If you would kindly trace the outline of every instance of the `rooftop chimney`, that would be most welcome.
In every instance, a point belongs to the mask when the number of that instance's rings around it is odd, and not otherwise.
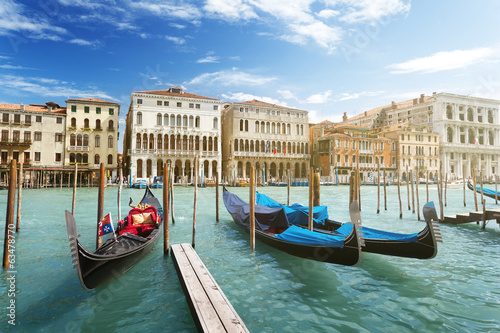
[[[420,96],[420,100],[419,103],[424,103],[424,100],[425,94],[421,94]]]
[[[393,100],[392,102],[391,106],[392,104],[392,109],[397,109],[397,105]]]
[[[21,101],[20,106],[20,110],[23,111],[25,110],[24,105]]]
[[[413,99],[413,105],[417,105],[418,103],[418,98],[414,98],[416,99]]]

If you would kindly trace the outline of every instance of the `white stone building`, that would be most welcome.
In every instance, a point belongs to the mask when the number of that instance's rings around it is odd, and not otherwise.
[[[258,180],[262,181],[262,172],[265,168],[265,181],[285,179],[287,171],[292,171],[294,178],[304,178],[308,176],[310,165],[308,111],[289,108],[255,100],[227,105],[223,112],[222,118],[223,154],[223,171],[226,178],[230,181],[236,178],[248,178],[250,174],[250,168],[255,167]]]
[[[482,170],[485,177],[492,179],[494,175],[499,173],[500,137],[500,118],[499,111],[500,101],[483,98],[445,93],[433,93],[431,97],[422,94],[419,98],[376,108],[345,120],[347,122],[376,128],[408,122],[414,124],[418,130],[425,128],[430,132],[435,132],[439,133],[440,149],[440,159],[443,164],[443,172],[448,172],[448,179],[470,177],[473,169]]]
[[[150,178],[163,175],[163,166],[167,161],[174,168],[175,182],[191,182],[194,177],[194,161],[195,155],[199,156],[200,169],[202,169],[204,178],[214,178],[217,171],[220,176],[221,166],[220,109],[222,104],[219,99],[201,96],[185,92],[180,87],[172,87],[168,90],[148,91],[136,91],[131,94],[131,102],[127,116],[124,143],[124,160],[126,164],[126,170],[132,178],[132,183],[139,178]]]

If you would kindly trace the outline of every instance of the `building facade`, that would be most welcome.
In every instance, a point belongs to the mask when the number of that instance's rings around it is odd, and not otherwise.
[[[394,140],[397,144],[396,167],[399,171],[401,180],[406,181],[408,172],[413,171],[417,172],[418,177],[423,180],[426,179],[428,173],[429,179],[435,179],[439,171],[440,163],[440,142],[438,132],[428,132],[426,128],[418,130],[413,126],[408,124],[394,129],[387,128],[381,131],[381,135]]]
[[[443,172],[447,172],[452,179],[472,176],[472,169],[482,170],[485,177],[491,180],[499,170],[498,158],[500,151],[500,120],[499,111],[500,101],[490,99],[446,93],[433,93],[431,97],[422,94],[419,98],[399,103],[393,102],[389,105],[371,110],[345,120],[346,122],[376,128],[409,122],[414,124],[416,128],[438,133],[440,144],[440,159],[443,164]]]
[[[66,121],[66,109],[53,102],[49,102],[44,105],[0,104],[1,121],[0,126],[1,135],[0,144],[0,168],[7,169],[11,160],[14,159],[18,162],[23,162],[25,168],[40,169],[63,169],[65,152],[64,147],[64,140]]]
[[[124,144],[124,162],[132,182],[138,179],[152,179],[153,176],[162,176],[164,163],[169,163],[173,169],[175,182],[191,183],[194,178],[194,158],[198,155],[200,166],[199,174],[203,173],[204,178],[214,178],[217,171],[220,176],[221,166],[221,153],[220,120],[221,100],[214,98],[206,97],[185,92],[180,87],[172,87],[168,90],[148,91],[139,91],[131,93],[131,103],[127,114]]]
[[[325,127],[319,124],[312,128],[312,135],[314,146],[317,146],[317,151],[314,152],[313,161],[315,168],[319,169],[321,175],[329,177],[329,181],[335,183],[348,183],[351,171],[359,168],[361,181],[365,183],[374,181],[379,166],[382,173],[386,173],[386,181],[392,181],[396,175],[396,169],[397,141],[380,135],[369,128],[348,124],[339,124]]]
[[[273,181],[285,180],[288,170],[294,178],[307,178],[310,166],[309,131],[308,118],[308,112],[301,110],[279,106],[261,101],[254,100],[226,105],[222,113],[222,134],[224,141],[222,146],[223,158],[223,172],[227,181],[234,181],[239,178],[249,178],[251,167],[255,167],[258,181]]]
[[[117,166],[118,136],[118,131],[119,127],[118,118],[120,110],[120,105],[116,103],[98,99],[89,98],[87,99],[68,99],[66,102],[67,106],[66,139],[66,147],[65,166],[71,166],[77,163],[81,171],[95,172],[100,169],[100,163],[104,163],[106,170],[110,173],[110,177],[116,177]]]

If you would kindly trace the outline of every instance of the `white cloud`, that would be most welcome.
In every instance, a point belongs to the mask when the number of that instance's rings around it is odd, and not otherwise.
[[[316,104],[322,104],[327,102],[332,93],[331,89],[327,91],[315,94],[312,95],[307,98],[305,102],[307,103]]]
[[[186,85],[201,84],[218,84],[226,86],[235,85],[251,85],[249,86],[262,85],[277,79],[273,77],[266,77],[258,76],[250,74],[244,72],[232,71],[218,71],[220,72],[209,73],[205,73],[196,77],[190,81],[186,83]]]
[[[25,7],[10,0],[2,0],[2,4],[0,6],[0,35],[7,35],[13,32],[23,33],[23,37],[37,39],[61,40],[59,35],[67,33],[66,29],[54,25],[45,18],[39,15],[25,15]]]
[[[97,41],[90,41],[82,39],[76,38],[74,39],[69,40],[69,43],[74,44],[80,45],[83,46],[96,46],[100,43]]]
[[[218,18],[222,15],[226,20],[233,21],[244,20],[257,19],[258,16],[251,7],[250,5],[246,4],[244,0],[207,0],[204,10],[208,13],[208,15],[213,17]]]
[[[417,58],[405,62],[388,65],[387,68],[390,69],[392,74],[403,74],[415,72],[431,73],[440,71],[449,70],[468,67],[468,66],[489,60],[499,56],[499,53],[490,48],[475,48],[477,49],[464,50],[460,50],[439,52],[427,57]]]
[[[355,93],[342,93],[338,95],[337,101],[344,101],[348,100],[357,99],[364,96],[368,96],[370,97],[377,96],[383,93],[383,91],[367,91],[369,92],[364,91],[363,92]]]
[[[0,65],[0,68],[3,69],[20,70],[36,70],[33,68],[26,67],[20,66],[15,66],[7,64],[3,64],[5,65]]]
[[[292,31],[296,32],[299,36],[308,37],[315,41],[319,45],[324,48],[326,48],[329,52],[333,51],[340,42],[342,38],[342,29],[338,27],[331,27],[327,25],[322,22],[316,21],[316,22],[309,24],[302,25],[298,24],[294,24],[290,25]]]
[[[185,29],[186,27],[186,25],[179,24],[175,23],[170,23],[170,26],[178,29]]]
[[[197,63],[218,63],[219,61],[219,57],[217,56],[207,56],[207,57],[197,60]]]
[[[178,37],[170,36],[165,36],[165,40],[166,39],[173,42],[178,45],[182,45],[186,43],[186,40],[182,38]]]
[[[195,21],[199,20],[203,16],[199,9],[192,5],[185,3],[180,6],[173,5],[168,1],[157,1],[161,3],[159,3],[144,1],[138,2],[131,2],[129,6],[133,9],[139,9],[144,10],[161,17],[166,17],[172,19],[179,19],[189,21]]]
[[[298,100],[296,96],[289,90],[279,90],[277,91],[283,98],[288,99]]]
[[[340,14],[340,12],[336,10],[327,9],[323,9],[325,10],[322,10],[316,14],[319,17],[323,19],[328,19],[339,16]]]
[[[99,98],[113,101],[117,100],[103,91],[92,89],[82,90],[70,87],[67,82],[48,78],[32,77],[26,77],[11,75],[0,75],[0,89],[14,90],[17,92],[26,92],[32,94],[46,97],[79,98]]]
[[[345,14],[339,19],[348,23],[369,22],[379,21],[388,16],[400,14],[405,14],[409,12],[411,7],[411,4],[409,0],[334,0],[330,2],[336,5],[346,5]]]
[[[264,102],[281,106],[287,107],[286,102],[283,102],[273,98],[264,96],[258,96],[241,92],[239,93],[222,94],[222,98],[234,102],[241,102],[253,100],[258,100]]]

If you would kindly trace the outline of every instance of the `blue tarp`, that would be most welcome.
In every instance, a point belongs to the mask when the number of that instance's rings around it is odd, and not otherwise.
[[[385,240],[383,239],[391,240],[413,242],[418,242],[418,236],[417,238],[418,233],[409,234],[405,234],[389,232],[370,228],[362,226],[362,230],[365,239],[374,239]],[[348,223],[344,223],[341,227],[334,231],[334,233],[345,236],[348,236],[352,231],[352,224]]]
[[[483,187],[483,194],[488,194],[494,196],[495,196],[495,191],[491,189],[488,189]],[[481,188],[479,185],[477,188],[476,186],[476,190],[479,194],[481,192]],[[500,198],[500,191],[498,195]]]
[[[282,233],[275,236],[278,239],[292,243],[313,246],[335,247],[342,248],[344,245],[344,237],[340,236],[334,236],[312,231],[296,226],[292,225]]]
[[[261,205],[255,205],[255,221],[256,229],[265,231],[269,229],[274,228],[283,230],[289,227],[289,223],[287,217],[283,208],[272,208]],[[233,217],[235,223],[249,228],[249,204],[244,201],[236,195],[224,190],[223,195],[224,202],[228,211]]]
[[[277,203],[277,202],[265,195],[257,192],[256,199],[256,203],[260,205],[275,208],[279,208],[283,207],[288,219],[291,224],[307,226],[308,224],[309,207],[304,206],[296,203],[292,205],[288,206]],[[324,224],[327,219],[329,218],[328,211],[326,206],[315,206],[313,209],[313,222],[316,224]]]

